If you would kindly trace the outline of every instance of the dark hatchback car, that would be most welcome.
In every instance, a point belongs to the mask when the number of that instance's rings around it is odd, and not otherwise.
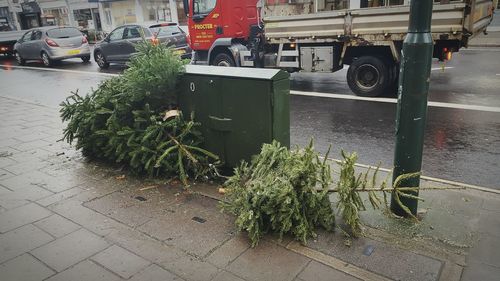
[[[94,46],[94,58],[100,68],[108,68],[110,63],[126,63],[136,51],[134,45],[142,40],[149,40],[152,42],[165,44],[174,48],[176,53],[180,54],[183,59],[190,59],[192,51],[187,42],[187,37],[185,32],[175,23],[156,23],[152,24],[132,24],[121,26],[115,29],[105,38]]]

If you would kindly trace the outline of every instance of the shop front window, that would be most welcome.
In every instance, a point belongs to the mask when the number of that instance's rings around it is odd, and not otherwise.
[[[77,23],[78,21],[78,26],[84,29],[87,29],[88,27],[88,22],[91,21],[92,21],[92,16],[91,9],[82,9],[78,10],[74,10],[74,18]]]
[[[393,6],[402,5],[404,4],[404,0],[361,0],[360,5],[361,8],[379,7],[388,6]]]

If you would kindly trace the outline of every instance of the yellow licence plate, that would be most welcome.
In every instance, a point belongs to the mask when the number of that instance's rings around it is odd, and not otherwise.
[[[173,53],[180,55],[187,53],[186,52],[186,50],[184,49],[181,49],[177,50]]]
[[[81,53],[80,52],[80,50],[71,50],[66,53],[69,55],[73,55]]]

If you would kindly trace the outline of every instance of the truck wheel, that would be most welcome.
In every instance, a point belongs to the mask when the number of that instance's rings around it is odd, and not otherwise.
[[[17,60],[18,65],[25,65],[26,61],[21,56],[18,52],[15,52],[16,62]]]
[[[398,93],[399,68],[399,64],[391,62],[387,64],[388,69],[390,74],[389,84],[386,91],[388,97],[397,97]]]
[[[387,67],[381,59],[371,56],[363,56],[353,61],[348,70],[347,77],[347,81],[350,88],[357,96],[374,97],[382,95],[387,88],[390,82],[389,71]]]
[[[229,55],[225,53],[224,53],[217,54],[212,63],[212,65],[217,66],[229,67],[233,67],[236,66],[236,65],[233,58]]]

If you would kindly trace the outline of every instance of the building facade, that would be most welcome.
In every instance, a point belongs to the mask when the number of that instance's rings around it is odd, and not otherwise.
[[[110,31],[120,25],[132,23],[155,22],[175,22],[185,26],[187,23],[186,17],[183,10],[183,0],[120,0],[116,1],[102,0],[101,1],[95,0],[94,1],[99,2],[99,11],[101,15],[103,30]]]
[[[101,30],[101,18],[99,13],[98,4],[93,2],[78,0],[37,0],[42,11],[43,25],[68,25],[77,27],[81,29],[90,29]]]
[[[16,30],[20,29],[20,27],[18,23],[17,14],[19,12],[21,12],[21,8],[20,4],[15,5],[15,10],[12,1],[6,0],[0,0],[0,31],[5,31]]]
[[[130,23],[157,22],[175,22],[181,25],[187,25],[186,17],[184,13],[182,0],[0,0],[0,31],[27,29],[40,26],[58,25],[74,26],[84,30],[93,30],[109,32],[118,26]]]

